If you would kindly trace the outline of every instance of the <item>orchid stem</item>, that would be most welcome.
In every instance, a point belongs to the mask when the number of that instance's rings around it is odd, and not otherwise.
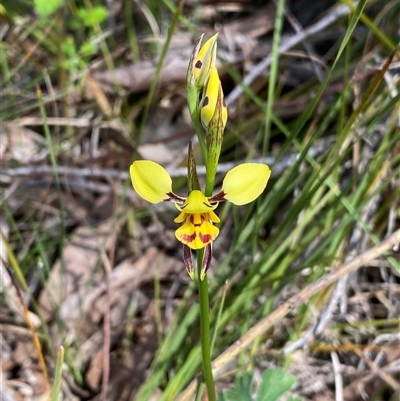
[[[202,359],[204,380],[207,388],[208,396],[208,401],[216,401],[215,385],[212,371],[211,358],[211,336],[210,329],[209,306],[209,301],[208,284],[207,275],[202,281],[200,277],[202,264],[204,253],[204,249],[197,250],[197,269],[200,310],[200,327],[201,341]]]
[[[191,117],[195,127],[196,134],[201,148],[203,158],[203,162],[206,167],[208,160],[208,158],[207,147],[203,132],[202,127],[199,121],[200,121],[199,115],[197,112],[196,115]]]

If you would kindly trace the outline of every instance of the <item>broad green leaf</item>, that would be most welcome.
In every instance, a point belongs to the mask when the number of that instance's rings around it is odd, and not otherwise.
[[[282,369],[269,369],[265,371],[262,377],[262,381],[256,401],[277,401],[284,394],[291,389],[296,382],[296,377],[287,374],[286,370],[281,368]]]
[[[95,7],[91,8],[93,9],[78,9],[78,15],[79,17],[82,21],[85,26],[91,26],[94,24],[103,22],[108,16],[108,11],[105,7],[99,6]]]
[[[251,373],[249,373],[244,375],[236,377],[234,385],[234,389],[230,390],[226,390],[222,392],[222,394],[219,398],[220,401],[252,401],[252,382],[253,378]]]
[[[45,17],[53,13],[54,12],[63,5],[64,1],[65,0],[34,0],[34,6],[35,10],[41,17]]]

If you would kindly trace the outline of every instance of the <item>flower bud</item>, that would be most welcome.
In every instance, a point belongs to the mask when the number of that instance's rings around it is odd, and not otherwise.
[[[205,34],[202,34],[197,41],[194,48],[191,56],[189,62],[186,79],[187,88],[190,89],[194,89],[195,85],[195,81],[194,66],[198,56],[200,49],[202,39],[204,35]]]
[[[215,63],[217,46],[217,38],[218,34],[216,34],[206,41],[206,42],[201,48],[201,42],[203,38],[203,33],[197,41],[192,53],[189,63],[186,79],[186,88],[189,111],[192,119],[198,120],[198,108],[199,96],[203,88],[209,77],[211,70],[215,67]]]
[[[197,56],[194,60],[193,65],[193,74],[196,86],[200,89],[203,88],[204,84],[206,83],[211,72],[215,67],[216,54],[217,48],[217,41],[218,33],[217,33],[206,41],[205,43],[201,48]]]
[[[207,132],[211,122],[213,126],[218,125],[218,129],[223,131],[227,121],[227,108],[224,101],[221,83],[219,77],[217,69],[214,67],[211,72],[203,94],[203,97],[200,104],[200,116],[202,124]]]

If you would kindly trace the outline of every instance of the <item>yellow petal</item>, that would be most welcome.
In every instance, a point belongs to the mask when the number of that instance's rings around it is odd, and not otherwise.
[[[212,211],[208,213],[208,218],[211,222],[215,223],[219,223],[220,221],[219,217]]]
[[[197,190],[193,190],[189,195],[185,202],[182,206],[178,205],[177,206],[179,210],[185,213],[191,214],[198,213],[207,213],[215,209],[219,205],[216,203],[212,205],[211,204],[201,191]]]
[[[265,188],[271,173],[271,172],[268,166],[264,164],[250,163],[246,163],[235,167],[227,173],[223,181],[222,190],[225,199],[237,205],[241,205],[249,203],[256,199],[261,194]]]
[[[217,68],[214,67],[211,71],[209,78],[207,82],[202,101],[200,105],[201,107],[200,113],[202,125],[207,128],[215,112],[218,98],[218,96],[223,96],[222,91],[220,79],[218,73]],[[226,117],[227,119],[227,112]],[[226,124],[226,118],[225,121]]]
[[[184,222],[187,216],[187,214],[183,212],[181,212],[174,220],[175,223],[180,223]]]
[[[173,194],[172,191],[172,179],[166,170],[158,164],[152,161],[142,160],[133,162],[130,168],[130,173],[132,184],[135,190],[142,198],[151,203],[158,203],[165,200],[169,200]]]
[[[203,248],[208,244],[212,242],[219,234],[219,230],[217,227],[213,226],[211,222],[207,220],[207,215],[197,214],[191,214],[186,216],[187,217],[183,225],[176,230],[175,235],[178,240],[192,249],[199,249]]]

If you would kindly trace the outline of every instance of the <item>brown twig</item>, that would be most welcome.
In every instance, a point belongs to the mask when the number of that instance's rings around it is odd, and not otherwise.
[[[124,180],[129,178],[129,172],[115,169],[103,169],[86,167],[86,168],[62,166],[57,166],[57,172],[59,176],[76,176],[80,178],[85,177],[94,177],[110,179],[113,181],[116,179]],[[33,175],[53,174],[53,170],[52,166],[46,165],[31,165],[12,168],[3,166],[1,170],[0,174],[11,177],[21,177]],[[286,169],[295,163],[299,157],[299,153],[294,153],[283,156],[278,160],[274,157],[269,157],[257,158],[250,160],[245,160],[249,162],[265,163],[274,167],[272,172],[273,176],[278,176]],[[326,150],[333,142],[334,138],[330,138],[310,148],[307,154],[311,157],[315,158],[323,154]],[[171,177],[187,177],[187,167],[177,168],[166,168]],[[238,164],[245,161],[235,161],[233,162],[219,163],[217,173],[225,173]],[[200,165],[197,168],[198,175],[205,175],[205,166]]]
[[[111,279],[115,258],[115,246],[118,227],[120,227],[120,224],[116,224],[113,230],[111,231],[109,239],[111,238],[108,256],[105,249],[107,243],[99,244],[100,255],[105,271],[105,283],[106,287],[105,294],[105,304],[103,326],[104,335],[103,352],[103,362],[102,383],[102,387],[100,397],[100,401],[106,401],[110,376],[110,360],[111,338]],[[118,206],[114,203],[114,210]]]
[[[110,319],[111,307],[110,282],[110,276],[112,272],[112,266],[111,262],[106,253],[103,247],[101,245],[100,250],[100,254],[103,264],[105,272],[105,282],[106,286],[105,299],[105,304],[103,324],[104,337],[103,348],[103,361],[102,384],[100,398],[101,401],[106,401],[109,381],[110,371],[110,359],[111,333],[111,323]]]
[[[25,319],[31,333],[34,346],[37,352],[39,364],[43,374],[46,391],[47,394],[50,394],[51,390],[51,386],[46,365],[44,358],[43,349],[34,325],[32,321],[30,312],[27,306],[18,283],[15,279],[13,274],[9,271],[13,285],[16,290],[21,306],[22,306]]]

